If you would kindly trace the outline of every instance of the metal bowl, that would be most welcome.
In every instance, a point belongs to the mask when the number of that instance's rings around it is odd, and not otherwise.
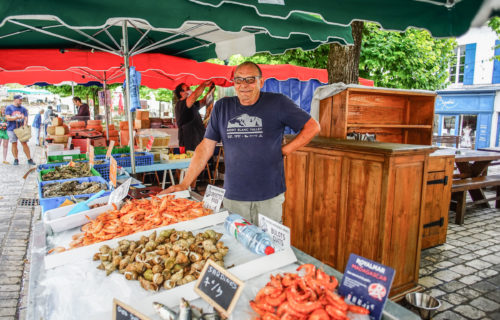
[[[441,302],[437,299],[427,294],[414,292],[415,293],[408,293],[405,297],[408,303],[414,307],[419,313],[421,318],[425,320],[430,319],[433,315],[441,306]]]

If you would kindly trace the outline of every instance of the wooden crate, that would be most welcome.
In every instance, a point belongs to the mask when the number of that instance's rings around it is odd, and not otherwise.
[[[376,134],[376,140],[382,142],[388,142],[408,144],[431,145],[434,113],[434,106],[436,94],[432,92],[418,92],[407,90],[379,89],[368,88],[347,88],[333,96],[320,101],[319,118],[321,129],[319,136],[345,139],[350,132]]]

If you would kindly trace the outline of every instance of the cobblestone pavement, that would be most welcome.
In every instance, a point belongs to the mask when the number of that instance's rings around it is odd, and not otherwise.
[[[31,205],[25,206],[20,204],[20,199],[38,199],[36,174],[31,173],[26,180],[22,177],[31,167],[27,165],[27,159],[19,144],[19,155],[20,165],[16,166],[0,163],[0,292],[0,320],[9,319],[24,319],[26,314],[27,298],[27,289],[29,269],[29,241],[32,224],[35,218],[39,216],[40,207]],[[30,144],[32,157],[38,164],[40,160],[41,148],[35,147],[34,142]],[[9,146],[8,162],[12,163],[13,159]]]
[[[454,213],[450,214],[446,244],[430,248],[422,251],[421,256],[419,284],[426,288],[425,292],[441,300],[441,306],[433,319],[500,319],[500,210],[485,208],[468,208],[463,226],[454,224]]]
[[[454,225],[454,214],[450,213],[447,242],[443,245],[421,251],[420,285],[426,288],[425,292],[441,300],[442,305],[433,319],[500,319],[500,210],[471,207],[467,209],[464,226]],[[0,320],[25,319],[26,315],[29,274],[29,243],[31,230],[34,222],[40,218],[40,206],[21,206],[18,199],[37,199],[37,179],[33,172],[25,181],[22,177],[29,168],[23,153],[20,152],[20,165],[16,166],[0,164],[1,187],[0,192]],[[31,146],[31,150],[35,151],[34,160],[40,164],[41,149]],[[10,155],[9,161],[13,160]]]

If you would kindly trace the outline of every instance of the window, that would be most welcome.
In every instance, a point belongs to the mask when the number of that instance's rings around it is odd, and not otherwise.
[[[465,59],[466,46],[465,45],[461,45],[461,46],[456,47],[454,51],[454,56],[452,60],[449,72],[450,76],[449,80],[452,84],[459,83],[463,83],[464,81]]]

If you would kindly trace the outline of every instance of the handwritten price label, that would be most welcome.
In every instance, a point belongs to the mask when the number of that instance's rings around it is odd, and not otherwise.
[[[113,299],[113,320],[150,320],[150,318],[149,318],[137,311],[133,308],[122,302],[117,299]]]
[[[225,316],[228,317],[234,308],[244,287],[244,283],[212,260],[209,259],[202,270],[194,289],[197,294]]]
[[[258,223],[259,227],[265,231],[270,235],[273,242],[277,251],[281,251],[286,248],[290,247],[290,229],[287,227],[259,213],[258,218]]]

